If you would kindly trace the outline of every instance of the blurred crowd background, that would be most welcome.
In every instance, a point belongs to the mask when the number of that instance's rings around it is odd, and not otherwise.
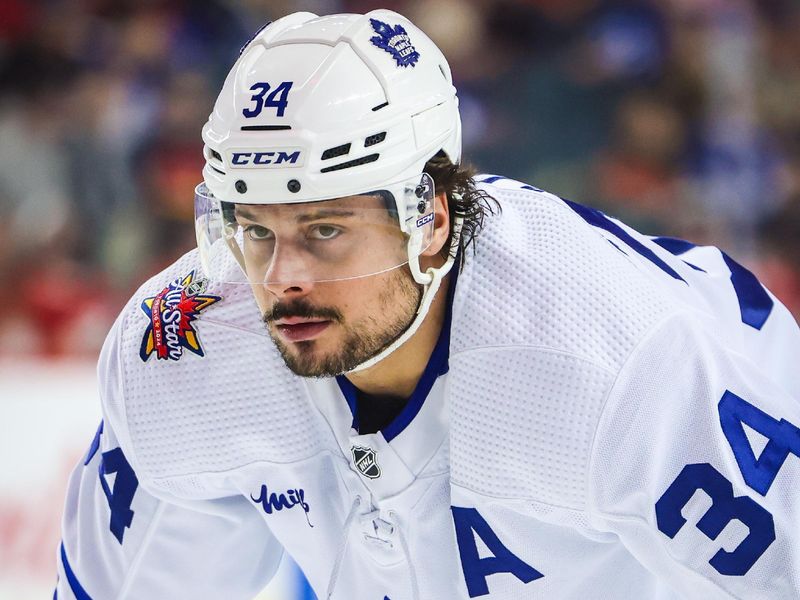
[[[243,43],[265,22],[294,11],[363,12],[383,5],[408,15],[437,42],[449,58],[460,93],[466,157],[482,170],[519,179],[619,217],[646,233],[680,236],[698,243],[715,243],[752,270],[800,317],[800,3],[795,0],[433,0],[369,2],[362,0],[0,0],[0,307],[0,357],[94,357],[116,313],[139,284],[193,246],[193,188],[201,179],[202,158],[200,132],[223,80]]]

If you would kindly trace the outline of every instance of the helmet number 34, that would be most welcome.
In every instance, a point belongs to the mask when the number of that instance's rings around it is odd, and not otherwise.
[[[258,117],[264,108],[276,108],[276,117],[283,117],[288,103],[288,94],[294,82],[284,81],[272,90],[269,83],[263,82],[259,82],[252,85],[249,89],[255,92],[250,99],[254,104],[253,106],[244,108],[242,114],[247,118]]]

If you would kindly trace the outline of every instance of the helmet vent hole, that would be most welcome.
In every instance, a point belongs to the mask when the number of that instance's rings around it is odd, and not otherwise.
[[[443,65],[441,64],[439,64],[439,69],[445,79],[445,80],[449,81],[446,71]]]
[[[324,173],[341,170],[366,164],[374,162],[378,160],[379,154],[376,153],[356,159],[321,169],[321,172]]]
[[[330,148],[326,150],[322,153],[321,160],[327,160],[336,157],[348,154],[352,144],[348,143],[336,147]]]
[[[379,143],[383,141],[386,137],[386,132],[382,132],[380,133],[371,135],[366,138],[364,142],[364,147],[368,147]]]
[[[287,130],[291,130],[291,126],[287,125],[248,125],[240,127],[242,131],[272,131]]]
[[[223,175],[227,174],[223,171],[211,165],[209,165],[211,169],[222,175]]]
[[[215,159],[220,162],[222,162],[222,158],[220,154],[216,151],[212,149],[209,149],[211,156]]]
[[[376,106],[371,109],[373,111],[377,111],[389,105],[388,101],[383,103]]]

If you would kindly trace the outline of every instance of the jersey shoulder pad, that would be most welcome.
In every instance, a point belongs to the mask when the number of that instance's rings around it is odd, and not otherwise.
[[[627,255],[601,235],[563,200],[549,193],[511,180],[501,179],[492,184],[482,183],[481,188],[498,200],[500,213],[486,218],[486,226],[476,239],[476,252],[467,256],[464,272],[459,277],[454,303],[453,352],[496,346],[533,347],[574,355],[612,371],[617,370],[643,334],[677,308],[654,281]]]
[[[485,228],[478,236],[476,253],[467,257],[465,268],[457,283],[453,309],[450,364],[452,481],[481,494],[536,501],[573,510],[583,510],[587,496],[586,483],[593,437],[615,377],[639,342],[675,309],[647,276],[558,197],[531,187],[501,179],[480,186],[497,200],[503,212],[487,219]]]

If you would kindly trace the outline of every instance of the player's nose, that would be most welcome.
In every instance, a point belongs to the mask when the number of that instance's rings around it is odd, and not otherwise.
[[[303,255],[302,251],[289,245],[285,245],[278,243],[275,247],[270,264],[265,274],[263,284],[269,292],[278,297],[284,297],[288,295],[304,295],[313,289],[316,278],[311,261]]]

